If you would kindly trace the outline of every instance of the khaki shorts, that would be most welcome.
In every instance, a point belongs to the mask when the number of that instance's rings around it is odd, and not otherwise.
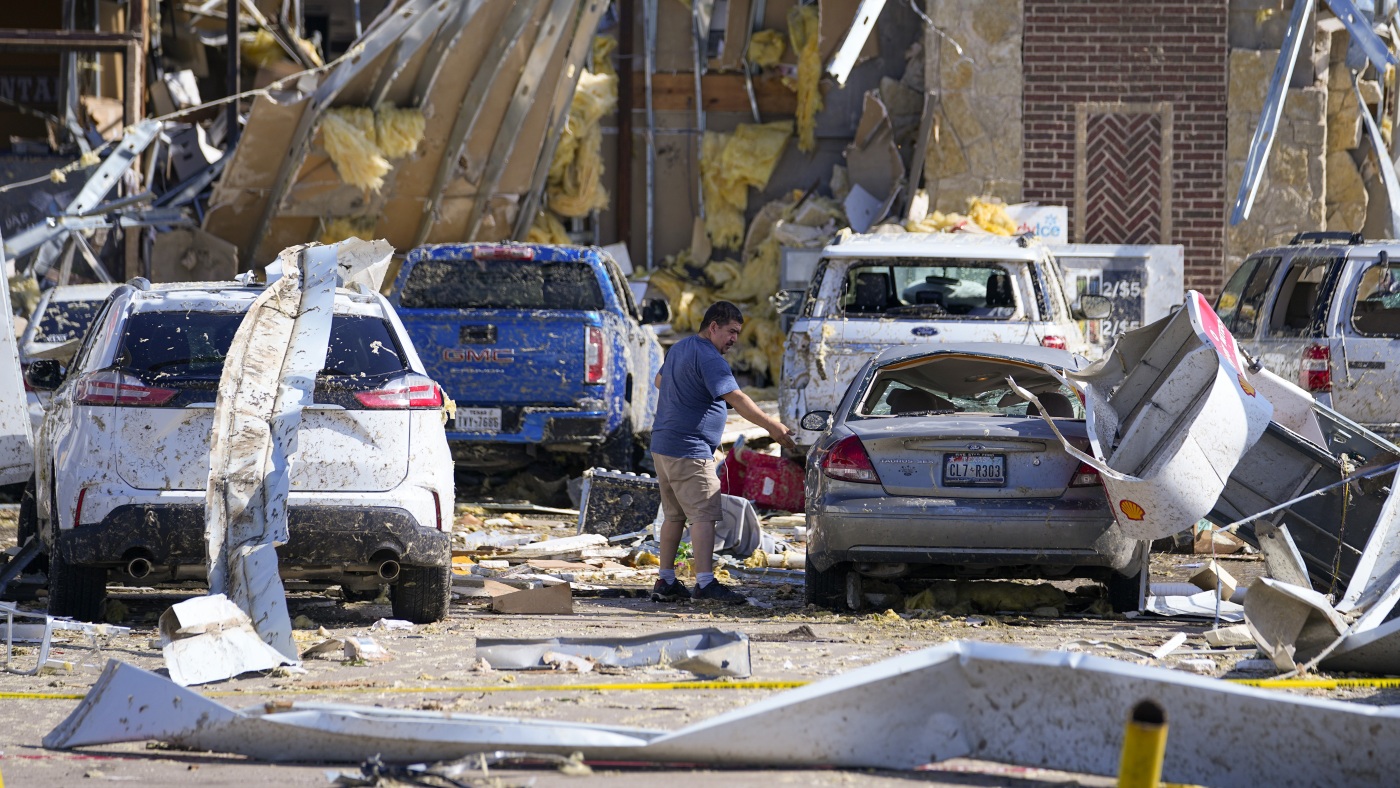
[[[652,453],[660,486],[664,522],[688,521],[692,523],[702,522],[717,523],[721,518],[720,482],[716,470],[716,462],[712,459],[677,458]]]

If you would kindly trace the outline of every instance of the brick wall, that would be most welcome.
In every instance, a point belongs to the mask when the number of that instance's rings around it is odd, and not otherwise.
[[[1096,3],[1024,0],[1024,199],[1069,206],[1071,228],[1083,225],[1076,199],[1090,201],[1111,196],[1122,166],[1089,173],[1090,184],[1076,184],[1076,120],[1085,104],[1090,120],[1108,104],[1170,106],[1170,140],[1163,140],[1162,154],[1170,159],[1169,185],[1158,198],[1164,215],[1151,217],[1152,228],[1124,227],[1121,238],[1095,237],[1082,240],[1098,242],[1123,242],[1148,236],[1185,246],[1185,286],[1213,294],[1221,286],[1226,215],[1225,157],[1227,144],[1227,0],[1174,0],[1152,3],[1105,0]],[[1117,183],[1129,195],[1141,183]],[[1100,221],[1092,225],[1102,237],[1106,224]],[[1132,213],[1140,222],[1143,211]]]

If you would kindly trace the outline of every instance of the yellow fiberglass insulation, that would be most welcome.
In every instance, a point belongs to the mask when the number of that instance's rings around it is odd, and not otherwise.
[[[369,142],[377,147],[378,144],[374,110],[368,107],[360,106],[343,106],[328,110],[328,114],[332,114],[340,117],[360,131]]]
[[[981,228],[996,235],[1009,236],[1015,235],[1017,230],[1017,224],[1008,216],[1005,205],[998,200],[971,198],[969,202],[969,217]]]
[[[612,55],[618,46],[618,39],[612,36],[596,36],[593,40],[591,63],[589,70],[596,74],[617,77],[616,71],[612,63]]]
[[[791,120],[764,124],[740,124],[733,133],[707,132],[702,142],[702,176],[705,189],[706,226],[712,245],[723,248],[739,248],[744,236],[743,215],[747,207],[748,188],[765,189],[792,133],[793,127]]]
[[[803,152],[812,152],[815,148],[816,115],[822,109],[822,99],[819,88],[822,67],[819,50],[819,17],[817,4],[797,6],[790,10],[788,15],[789,39],[798,58],[798,64],[795,90],[797,95],[796,116],[799,140],[798,149]]]
[[[548,204],[559,216],[580,217],[608,206],[609,196],[602,184],[603,173],[601,119],[615,108],[617,100],[617,79],[615,75],[595,74],[585,70],[580,76],[563,133],[552,160],[547,183]]]
[[[317,240],[323,244],[335,244],[350,238],[373,239],[376,225],[376,217],[345,217],[333,219],[324,224],[322,231]]]
[[[527,233],[526,243],[554,244],[567,244],[572,243],[560,219],[548,210],[541,210]]]
[[[705,311],[714,299],[714,294],[709,290],[687,281],[670,266],[653,272],[650,278],[650,283],[661,291],[671,306],[672,316],[671,324],[676,331],[682,333],[698,331]],[[674,266],[673,258],[668,258],[667,265]],[[683,252],[676,257],[688,257],[687,253]]]
[[[761,30],[752,34],[747,51],[747,59],[750,64],[762,67],[772,67],[778,65],[786,49],[786,43],[782,32],[775,30]]]
[[[705,226],[711,242],[717,248],[735,248],[742,242],[744,227],[743,213],[746,206],[747,194],[744,187],[726,178],[723,169],[723,153],[732,135],[728,133],[706,131],[702,139],[701,160],[701,172],[705,214]]]
[[[376,108],[373,114],[373,124],[375,132],[375,141],[383,156],[390,159],[404,157],[414,152],[423,138],[426,122],[422,108],[398,108],[385,102]]]
[[[241,61],[258,69],[277,62],[290,60],[271,32],[265,29],[259,29],[252,33],[242,33],[239,37],[239,54]]]
[[[378,191],[383,186],[383,176],[390,171],[391,165],[380,153],[373,141],[366,137],[362,129],[348,120],[338,109],[324,114],[320,124],[322,145],[343,182],[361,189]]]

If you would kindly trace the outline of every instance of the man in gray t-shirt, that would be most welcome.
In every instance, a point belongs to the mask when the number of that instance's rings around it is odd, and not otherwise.
[[[713,580],[714,529],[721,516],[719,483],[714,455],[720,443],[729,404],[743,417],[765,429],[777,442],[791,449],[796,445],[785,426],[762,412],[740,388],[723,356],[734,346],[742,329],[743,315],[734,304],[719,300],[706,309],[700,332],[671,346],[655,382],[660,390],[650,446],[662,494],[663,522],[660,537],[661,574],[651,595],[654,602],[690,598],[692,594],[675,576],[675,557],[685,525],[689,519],[697,581],[693,598],[742,603],[745,597]]]

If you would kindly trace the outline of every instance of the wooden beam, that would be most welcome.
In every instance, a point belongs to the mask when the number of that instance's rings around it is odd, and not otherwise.
[[[750,114],[750,106],[742,74],[724,73],[713,73],[702,76],[703,109],[707,112],[729,112]],[[658,73],[653,76],[653,102],[656,111],[694,111],[695,92],[693,73]],[[766,121],[794,116],[796,109],[796,94],[783,85],[779,76],[764,73],[753,78],[755,94],[760,111]],[[645,99],[644,84],[638,80],[633,91],[633,106],[643,106]]]

